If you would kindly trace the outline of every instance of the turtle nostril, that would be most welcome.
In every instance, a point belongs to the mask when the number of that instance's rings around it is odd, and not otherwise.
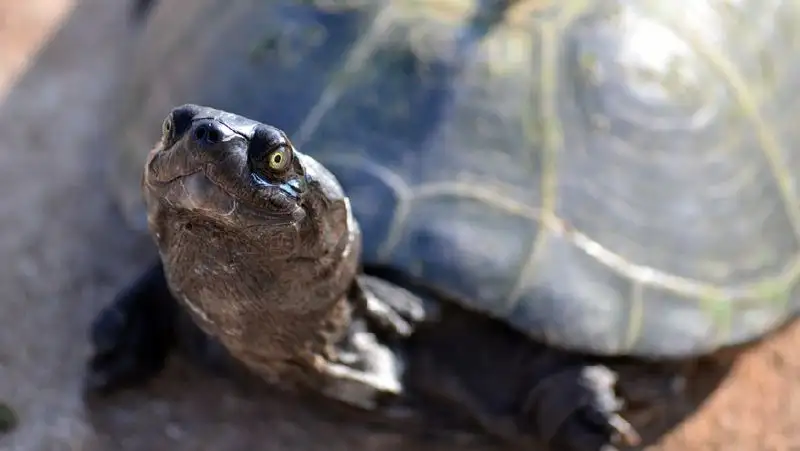
[[[206,140],[205,139],[207,134],[207,130],[206,127],[201,125],[195,129],[194,136],[195,140],[200,141]]]
[[[215,144],[219,142],[221,138],[222,134],[217,128],[210,124],[199,124],[195,129],[193,133],[193,137],[196,142],[204,145]]]

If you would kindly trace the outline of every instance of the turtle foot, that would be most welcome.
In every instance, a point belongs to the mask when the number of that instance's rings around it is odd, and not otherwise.
[[[347,339],[338,346],[338,358],[336,362],[328,362],[324,364],[323,372],[327,379],[323,392],[326,396],[356,407],[369,410],[374,410],[391,398],[401,395],[404,391],[401,379],[404,371],[405,362],[402,356],[388,346],[379,342],[376,336],[367,330],[365,323],[356,319],[351,325]]]
[[[325,362],[322,371],[327,380],[324,392],[326,396],[362,409],[373,410],[386,406],[403,397],[405,391],[402,380],[406,365],[405,357],[396,345],[413,334],[419,325],[432,319],[438,314],[435,303],[431,303],[400,286],[377,277],[361,274],[351,288],[349,300],[355,305],[354,314],[346,338],[337,345],[337,362]]]
[[[420,328],[406,342],[408,369],[404,381],[412,391],[433,402],[451,406],[448,411],[459,412],[485,432],[523,449],[549,449],[553,451],[610,451],[639,441],[636,431],[618,414],[623,404],[617,398],[617,374],[583,356],[553,348],[534,340],[487,316],[443,304],[441,318],[436,324]]]
[[[175,344],[174,321],[177,311],[175,302],[168,290],[162,267],[158,264],[150,268],[97,315],[91,326],[90,336],[93,352],[88,363],[84,382],[86,394],[106,395],[116,391],[145,383],[159,372],[164,367],[168,354]]]
[[[390,339],[401,339],[409,337],[415,330],[419,324],[434,322],[440,314],[438,304],[416,294],[400,286],[379,278],[368,275],[361,275],[353,286],[350,297],[361,307],[361,313],[372,328],[383,333]]]
[[[621,445],[634,446],[640,442],[640,438],[632,426],[618,414],[623,403],[615,396],[616,374],[606,367],[598,365],[574,367],[555,374],[539,382],[530,393],[523,408],[523,412],[539,435],[552,449],[568,451],[610,451]]]

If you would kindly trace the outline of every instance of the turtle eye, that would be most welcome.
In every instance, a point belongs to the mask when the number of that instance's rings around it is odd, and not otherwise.
[[[287,172],[291,170],[294,157],[294,149],[292,145],[281,131],[270,126],[262,125],[256,129],[249,144],[248,153],[251,169],[266,179],[275,181],[283,179]]]
[[[268,152],[266,159],[267,165],[271,171],[278,172],[283,172],[289,167],[292,157],[292,153],[290,148],[286,146],[281,146]]]
[[[174,130],[175,128],[173,118],[171,113],[166,118],[162,124],[162,140],[166,147],[172,140],[174,136]]]

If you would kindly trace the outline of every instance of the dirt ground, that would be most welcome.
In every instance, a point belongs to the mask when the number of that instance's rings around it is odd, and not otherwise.
[[[127,232],[103,186],[103,156],[108,150],[102,111],[114,100],[113,64],[126,35],[124,1],[86,0],[76,8],[74,0],[28,0],[24,2],[0,1],[0,219],[0,308],[3,323],[0,332],[0,399],[15,407],[20,419],[18,429],[0,439],[1,450],[39,451],[52,450],[270,450],[397,450],[490,449],[483,445],[437,445],[337,421],[312,406],[277,396],[257,396],[177,364],[163,378],[143,393],[125,395],[105,406],[89,408],[79,396],[83,362],[88,352],[86,330],[92,315],[131,275],[149,255],[149,249]],[[795,325],[746,353],[707,400],[699,395],[700,408],[648,450],[800,450],[800,325]]]

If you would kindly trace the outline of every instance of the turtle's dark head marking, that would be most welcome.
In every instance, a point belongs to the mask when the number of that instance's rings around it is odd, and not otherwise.
[[[220,226],[254,234],[269,234],[284,226],[293,226],[296,233],[303,233],[311,216],[317,219],[335,205],[344,203],[344,196],[337,182],[319,163],[297,151],[282,130],[230,113],[207,107],[189,104],[174,108],[164,120],[161,140],[148,156],[143,181],[144,194],[149,208],[170,209],[180,217],[214,223]]]

